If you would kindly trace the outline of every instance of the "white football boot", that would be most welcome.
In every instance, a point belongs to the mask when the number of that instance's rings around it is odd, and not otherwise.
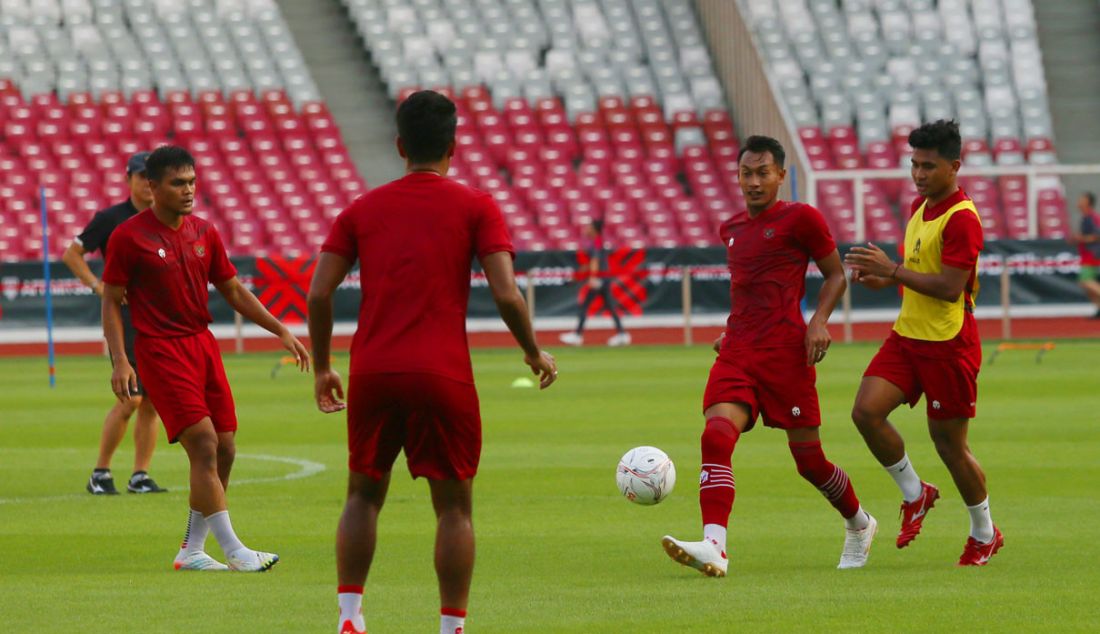
[[[631,344],[631,335],[627,332],[620,332],[610,338],[607,343],[608,346],[613,347],[627,346]]]
[[[227,555],[227,562],[229,569],[242,572],[263,572],[268,570],[276,564],[279,560],[279,556],[275,554],[262,552],[244,548]]]
[[[843,549],[837,569],[843,569],[860,568],[866,565],[873,540],[877,531],[877,521],[868,513],[868,524],[863,530],[847,530]]]
[[[175,570],[200,571],[225,571],[230,570],[228,566],[219,562],[206,553],[200,551],[176,558],[173,564]]]
[[[577,333],[571,330],[570,332],[564,333],[559,336],[559,340],[566,345],[577,346],[581,346],[583,343],[583,335]]]
[[[669,557],[681,564],[696,569],[706,576],[717,577],[726,577],[728,566],[728,559],[725,553],[719,549],[716,543],[706,540],[695,542],[684,542],[667,535],[662,538],[662,544]]]

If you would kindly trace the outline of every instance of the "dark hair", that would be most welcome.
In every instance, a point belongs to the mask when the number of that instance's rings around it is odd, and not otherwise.
[[[958,122],[954,120],[945,120],[941,119],[933,123],[925,123],[911,132],[908,138],[909,145],[916,149],[936,150],[941,157],[950,161],[959,160],[961,156],[961,149],[962,145]]]
[[[160,181],[168,169],[177,169],[185,167],[195,167],[195,161],[192,155],[185,149],[179,146],[169,145],[164,145],[157,148],[147,156],[144,173],[147,179],[154,181]]]
[[[739,161],[745,153],[749,152],[756,153],[770,153],[775,163],[778,167],[783,168],[785,161],[785,152],[783,147],[778,140],[770,137],[759,135],[754,135],[747,138],[739,151],[738,158]]]
[[[442,160],[455,137],[457,121],[455,104],[448,97],[433,91],[426,90],[413,93],[399,106],[396,115],[398,133],[403,143],[408,159],[414,163],[428,163]]]
[[[1096,194],[1090,191],[1086,191],[1081,194],[1087,199],[1089,207],[1094,207],[1096,204]]]
[[[594,219],[591,223],[592,227],[597,234],[602,234],[604,227],[604,220],[600,219]]]

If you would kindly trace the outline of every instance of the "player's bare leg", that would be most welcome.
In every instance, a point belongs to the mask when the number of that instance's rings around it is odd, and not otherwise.
[[[132,493],[157,493],[167,491],[158,485],[148,474],[150,464],[155,448],[160,427],[156,410],[150,398],[136,397],[138,403],[133,434],[135,450],[134,468],[126,490]]]
[[[959,565],[983,565],[1003,546],[1004,539],[1000,532],[993,524],[990,516],[988,494],[984,472],[968,446],[968,419],[959,418],[947,420],[928,419],[929,432],[939,455],[951,474],[957,488],[967,507],[971,521],[970,534]]]
[[[96,495],[113,495],[118,493],[109,470],[113,456],[125,436],[129,420],[136,408],[136,403],[132,400],[126,402],[116,402],[106,416],[101,433],[98,456],[95,468],[86,486],[89,492]]]
[[[136,409],[135,427],[133,432],[135,451],[134,472],[148,472],[156,445],[158,429],[156,411],[150,399],[138,397],[139,403]]]
[[[895,385],[880,377],[869,376],[863,378],[858,391],[852,413],[852,419],[875,458],[885,467],[895,464],[905,456],[905,443],[897,430],[887,419],[888,415],[905,402],[905,394]]]
[[[727,527],[736,492],[732,466],[732,455],[740,435],[749,424],[751,409],[743,403],[716,403],[703,412],[706,422],[701,438],[701,470],[699,496],[703,525],[703,539],[697,542],[680,540],[668,535],[662,537],[662,545],[669,557],[681,564],[696,569],[706,576],[724,577],[728,569],[726,550]]]
[[[373,558],[377,537],[377,520],[385,500],[390,480],[389,472],[381,479],[374,479],[364,474],[349,472],[347,500],[338,525],[336,541],[336,549],[338,584],[338,598],[340,611],[338,632],[365,632],[365,625],[361,608],[363,589]]]
[[[920,480],[907,455],[904,442],[897,430],[886,417],[906,401],[904,392],[894,384],[881,377],[869,376],[863,378],[852,411],[852,418],[871,452],[896,482],[904,498],[900,510],[901,524],[896,542],[898,549],[909,545],[920,532],[925,515],[934,505],[939,496],[938,488]]]
[[[185,429],[177,438],[187,453],[190,464],[190,499],[191,509],[200,513],[226,555],[230,569],[249,572],[260,572],[270,569],[279,559],[277,555],[253,550],[245,547],[233,530],[227,509],[224,486],[219,469],[224,469],[226,482],[232,462],[232,442],[228,451],[220,447],[223,436],[232,436],[232,434],[217,434],[210,418],[205,416],[200,422]]]
[[[475,558],[475,539],[472,518],[472,479],[460,480],[429,480],[432,502],[437,518],[437,526],[434,561],[439,582],[442,620],[441,631],[454,632],[464,624]]]

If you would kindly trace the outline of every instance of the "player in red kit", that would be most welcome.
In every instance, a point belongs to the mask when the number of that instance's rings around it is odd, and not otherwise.
[[[526,363],[547,388],[558,374],[552,357],[537,346],[524,300],[514,281],[513,247],[500,210],[490,195],[445,178],[455,149],[456,112],[454,103],[441,94],[422,90],[410,96],[397,108],[398,151],[406,161],[407,175],[359,198],[339,215],[320,253],[309,293],[309,329],[315,356],[315,399],[323,412],[344,410],[342,381],[330,365],[333,293],[358,260],[362,292],[357,330],[352,341],[347,405],[349,472],[348,498],[337,531],[338,633],[355,634],[366,631],[361,609],[363,589],[374,553],[378,521],[397,454],[404,450],[411,475],[427,478],[437,519],[435,562],[441,598],[440,633],[462,634],[475,555],[472,521],[472,480],[477,471],[481,446],[481,423],[465,329],[472,259],[480,260],[500,313],[525,354]]]
[[[146,392],[161,416],[169,441],[182,444],[190,463],[190,513],[184,541],[173,563],[177,570],[234,570],[252,572],[267,570],[279,560],[277,555],[248,549],[234,533],[228,514],[225,495],[235,455],[236,412],[217,344],[209,329],[208,283],[212,283],[236,311],[279,337],[303,370],[308,370],[309,356],[302,344],[240,283],[216,229],[207,222],[192,216],[196,177],[193,158],[184,148],[162,145],[146,159],[146,172],[153,194],[153,206],[122,223],[111,236],[103,278],[103,326],[113,362],[112,389],[120,400],[130,399],[138,379],[125,354],[120,305],[127,300],[136,332],[135,351]],[[204,552],[205,537],[211,530],[226,555],[228,566],[218,562]]]
[[[665,536],[662,541],[668,556],[709,576],[727,575],[726,532],[736,490],[730,459],[740,435],[752,428],[760,415],[765,425],[785,430],[798,473],[816,487],[845,519],[846,537],[838,569],[864,567],[878,523],[862,509],[846,473],[824,457],[819,436],[820,417],[814,366],[825,358],[831,339],[825,324],[847,287],[844,272],[835,244],[819,211],[808,205],[777,200],[785,175],[785,153],[780,143],[770,137],[751,136],[740,151],[740,186],[749,209],[725,222],[719,231],[726,248],[731,281],[731,311],[724,334],[714,345],[718,355],[710,373],[703,404],[705,427],[701,438],[702,464],[699,493],[704,540],[692,543]],[[814,260],[825,277],[816,311],[807,326],[800,310],[809,260]]]
[[[970,531],[958,564],[982,566],[1004,546],[1004,537],[991,518],[986,476],[968,443],[969,421],[976,415],[977,383],[982,354],[978,328],[973,312],[978,289],[978,256],[984,245],[980,216],[973,201],[957,183],[962,143],[958,122],[941,120],[921,125],[910,133],[912,178],[919,194],[912,204],[905,236],[902,262],[896,262],[874,244],[853,248],[844,258],[852,268],[852,280],[873,289],[903,286],[902,305],[891,333],[866,369],[852,409],[852,418],[871,452],[896,482],[903,497],[897,547],[904,548],[914,541],[940,495],[938,487],[921,479],[908,456],[904,439],[887,417],[904,402],[913,407],[925,395],[928,432],[940,457],[950,473],[970,515]]]

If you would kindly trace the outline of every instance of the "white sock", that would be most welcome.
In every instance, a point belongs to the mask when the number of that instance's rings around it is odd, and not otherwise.
[[[365,621],[362,615],[361,607],[362,603],[362,593],[356,592],[342,592],[338,594],[338,602],[340,611],[340,615],[338,625],[338,630],[346,620],[351,620],[354,627],[358,630],[365,631]]]
[[[712,541],[716,543],[720,551],[725,552],[726,548],[727,532],[727,528],[717,524],[706,524],[704,527],[704,539]]]
[[[176,559],[180,559],[185,556],[204,551],[205,546],[205,542],[209,532],[208,526],[201,512],[191,509],[189,513],[189,517],[186,532],[178,554]]]
[[[465,611],[462,611],[463,616],[441,614],[440,627],[440,634],[463,634],[464,630],[465,615]]]
[[[211,531],[214,535],[223,552],[228,556],[238,550],[246,548],[236,535],[232,527],[227,509],[210,515],[205,517],[205,521]]]
[[[858,531],[866,529],[869,525],[869,516],[861,506],[851,518],[845,518],[845,525],[847,530]]]
[[[906,453],[899,462],[893,465],[885,467],[897,484],[903,495],[905,502],[912,502],[916,500],[920,497],[922,490],[921,481],[911,464],[907,454]]]
[[[979,504],[967,507],[970,517],[970,536],[979,542],[985,544],[990,542],[994,536],[994,531],[989,509],[989,501],[988,497]]]

